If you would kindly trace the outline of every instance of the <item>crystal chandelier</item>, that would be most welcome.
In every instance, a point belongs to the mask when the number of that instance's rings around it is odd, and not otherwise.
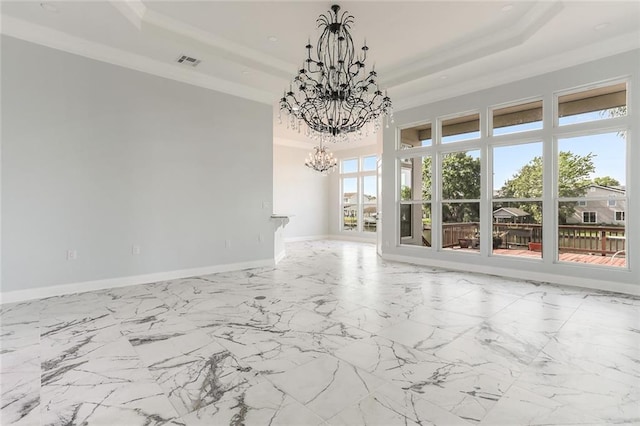
[[[312,53],[313,46],[308,42],[306,48],[308,53],[307,58],[289,88],[280,100],[280,113],[283,109],[288,116],[288,127],[300,131],[301,127],[306,123],[306,134],[313,138],[334,142],[358,139],[379,128],[380,122],[379,117],[384,116],[392,120],[392,103],[389,97],[380,90],[376,81],[377,74],[374,68],[367,72],[365,64],[368,48],[365,42],[359,55],[356,54],[354,44],[349,29],[355,18],[347,12],[337,15],[340,9],[339,5],[332,5],[331,10],[317,19],[321,33],[313,58]]]
[[[321,141],[319,146],[314,147],[315,152],[309,153],[308,157],[305,161],[305,165],[313,170],[320,172],[322,175],[326,176],[336,168],[337,164],[337,159],[323,146]]]

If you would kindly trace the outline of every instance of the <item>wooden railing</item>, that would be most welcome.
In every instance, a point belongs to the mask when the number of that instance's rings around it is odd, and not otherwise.
[[[597,253],[603,256],[620,252],[626,249],[625,231],[624,227],[596,226],[572,225],[560,225],[558,236],[559,246],[561,251],[581,253]]]
[[[558,231],[559,252],[591,253],[603,256],[618,253],[626,249],[625,229],[622,227],[606,226],[560,225]],[[526,247],[529,242],[542,243],[542,226],[538,224],[511,224],[493,223],[494,235],[504,235],[503,246],[508,247],[513,245]],[[479,222],[467,222],[465,223],[448,223],[443,225],[442,244],[444,248],[459,246],[461,239],[469,239],[478,237]],[[431,228],[426,226],[424,230],[431,234]]]

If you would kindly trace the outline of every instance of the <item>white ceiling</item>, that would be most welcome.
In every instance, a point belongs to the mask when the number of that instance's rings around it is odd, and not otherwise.
[[[512,1],[349,1],[337,3],[356,18],[351,32],[358,46],[365,38],[370,49],[368,62],[375,64],[383,87],[387,87],[397,110],[535,75],[640,47],[640,1]],[[316,18],[331,7],[331,2],[305,1],[80,1],[23,1],[1,1],[2,33],[97,59],[267,103],[275,103],[305,57],[307,39],[317,42]],[[177,64],[175,60],[182,53],[203,60],[196,68]],[[274,125],[277,138],[301,139],[283,126]]]

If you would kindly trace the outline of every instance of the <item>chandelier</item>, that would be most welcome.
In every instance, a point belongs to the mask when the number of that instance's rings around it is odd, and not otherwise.
[[[316,146],[313,153],[309,153],[308,157],[305,161],[305,165],[313,170],[319,172],[323,175],[326,176],[336,168],[337,164],[337,159],[323,146],[321,141],[319,146]]]
[[[318,26],[321,30],[314,57],[310,40],[306,46],[307,57],[298,73],[280,101],[280,113],[283,109],[288,116],[288,127],[299,131],[305,123],[308,137],[335,142],[357,139],[368,134],[370,130],[377,131],[380,124],[378,118],[383,115],[392,120],[392,103],[389,97],[380,90],[376,81],[377,73],[373,68],[367,73],[365,64],[368,48],[365,41],[360,54],[356,54],[354,44],[349,29],[355,18],[347,12],[337,15],[340,9],[339,5],[332,5],[331,10],[317,19]]]

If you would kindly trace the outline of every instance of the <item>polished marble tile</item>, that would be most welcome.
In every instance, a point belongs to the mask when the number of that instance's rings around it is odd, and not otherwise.
[[[312,241],[287,245],[288,256],[275,267],[259,268],[43,299],[0,306],[0,424],[5,425],[41,425],[76,424],[99,425],[375,425],[484,424],[489,425],[634,424],[640,420],[640,299],[636,297],[385,261],[376,256],[373,245],[336,241]]]
[[[279,375],[274,376],[271,380],[277,387],[292,396],[324,419],[332,417],[343,409],[368,395],[384,384],[383,380],[340,359],[327,355]]]
[[[467,426],[472,424],[431,403],[426,399],[420,397],[413,393],[403,391],[390,385],[384,385],[368,396],[352,406],[347,408],[327,421],[329,425],[353,426],[360,425],[398,426],[413,425],[434,425]]]

